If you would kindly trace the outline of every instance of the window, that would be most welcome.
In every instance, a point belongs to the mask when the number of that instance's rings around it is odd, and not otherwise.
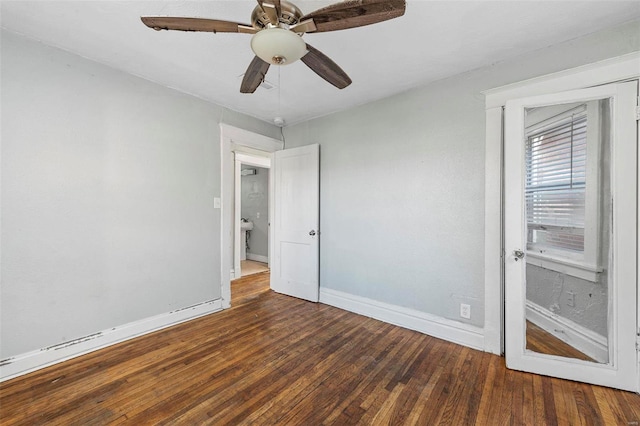
[[[566,265],[583,269],[578,275],[592,277],[598,270],[598,244],[602,229],[600,223],[601,196],[606,195],[599,175],[603,172],[599,164],[601,144],[600,104],[596,101],[577,104],[569,104],[527,109],[527,116],[525,160],[525,194],[527,233],[527,252],[532,263],[545,262],[546,267],[550,267],[550,262],[559,262],[561,269],[551,268],[566,272]]]
[[[538,248],[543,250],[548,248],[580,253],[584,253],[585,190],[586,186],[586,160],[587,156],[586,129],[587,119],[585,106],[581,106],[543,126],[539,126],[527,135],[526,148],[526,166],[525,195],[528,230],[527,241],[529,249]]]

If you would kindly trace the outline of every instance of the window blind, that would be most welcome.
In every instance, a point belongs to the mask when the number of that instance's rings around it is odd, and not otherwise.
[[[526,165],[525,188],[526,214],[528,226],[528,243],[572,251],[584,252],[584,235],[587,141],[586,135],[587,127],[587,119],[586,108],[581,107],[567,114],[536,127],[527,134],[526,149]]]

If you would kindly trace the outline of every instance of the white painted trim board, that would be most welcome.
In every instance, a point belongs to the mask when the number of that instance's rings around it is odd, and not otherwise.
[[[0,382],[8,380],[52,365],[128,340],[188,321],[206,315],[220,311],[222,307],[221,299],[215,299],[184,308],[146,318],[108,329],[71,341],[21,354],[2,361],[0,368]]]
[[[320,302],[342,309],[405,328],[413,330],[444,340],[479,350],[484,350],[484,337],[482,328],[462,323],[401,306],[393,305],[331,289],[320,287]]]
[[[265,263],[269,263],[268,257],[267,256],[250,253],[248,253],[246,254],[247,260],[250,260]]]
[[[486,109],[504,106],[507,100],[538,95],[584,88],[637,78],[640,73],[638,66],[640,59],[640,50],[624,55],[545,75],[488,90],[481,92],[486,96]]]
[[[503,265],[502,226],[502,172],[503,168],[502,149],[502,107],[486,109],[486,141],[499,141],[499,143],[487,143],[485,150],[485,240],[484,274],[485,286],[485,314],[484,321],[485,351],[499,355],[503,354],[503,342],[502,338],[504,331],[503,320],[504,316]]]
[[[607,343],[607,338],[582,326],[568,319],[557,315],[545,308],[533,302],[526,300],[526,315],[527,319],[550,334],[566,343],[599,362],[608,363],[609,353]]]

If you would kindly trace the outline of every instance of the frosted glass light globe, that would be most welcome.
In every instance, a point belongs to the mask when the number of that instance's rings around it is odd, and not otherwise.
[[[251,42],[251,47],[255,54],[267,63],[275,65],[286,65],[295,62],[307,53],[306,44],[299,35],[291,31],[281,28],[268,28],[260,31],[253,35]]]

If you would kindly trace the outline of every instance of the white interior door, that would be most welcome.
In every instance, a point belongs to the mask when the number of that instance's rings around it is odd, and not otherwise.
[[[275,174],[274,181],[274,202],[275,206],[271,271],[271,287],[274,291],[318,303],[319,296],[319,144],[274,152],[273,170]]]
[[[637,145],[635,112],[638,90],[636,81],[507,101],[505,113],[505,349],[508,368],[634,391],[638,391],[637,313]]]

